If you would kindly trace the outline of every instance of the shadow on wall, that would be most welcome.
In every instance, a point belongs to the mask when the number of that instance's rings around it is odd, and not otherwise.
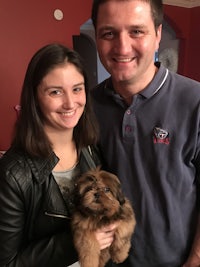
[[[109,77],[109,74],[102,65],[97,52],[95,40],[95,33],[93,25],[91,19],[88,19],[84,24],[80,26],[80,35],[74,35],[73,38],[73,48],[81,55],[84,60],[86,66],[86,70],[88,70],[88,76],[91,88],[95,87],[97,84]]]
[[[158,58],[160,62],[162,62],[163,65],[170,70],[176,72],[178,71],[178,67],[179,47],[179,39],[176,38],[176,34],[174,30],[172,28],[167,22],[165,19],[163,23],[162,34],[162,38],[160,44],[160,46],[158,52]]]

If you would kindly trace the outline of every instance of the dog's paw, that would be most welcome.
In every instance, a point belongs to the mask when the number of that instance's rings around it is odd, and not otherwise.
[[[128,256],[128,253],[119,253],[121,254],[113,255],[111,258],[113,262],[118,264],[124,262]]]
[[[123,247],[115,246],[113,246],[110,251],[110,255],[113,262],[117,263],[121,263],[125,261],[128,256],[130,247],[130,244],[127,243],[126,245],[125,243]]]

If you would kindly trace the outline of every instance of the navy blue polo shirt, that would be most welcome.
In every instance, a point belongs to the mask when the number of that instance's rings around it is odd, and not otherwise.
[[[171,72],[161,65],[154,78],[147,88],[135,95],[130,106],[126,104],[123,99],[114,91],[110,77],[99,85],[92,91],[94,102],[94,107],[100,127],[100,145],[106,164],[106,168],[117,175],[121,181],[124,193],[131,201],[136,215],[137,225],[133,237],[130,255],[124,264],[118,265],[126,267],[177,267],[184,263],[189,254],[199,211],[199,205],[198,174],[200,170],[200,140],[199,136],[200,128],[200,83]]]

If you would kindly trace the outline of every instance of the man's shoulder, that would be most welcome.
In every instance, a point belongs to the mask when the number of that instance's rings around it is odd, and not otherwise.
[[[108,80],[107,79],[103,81],[95,86],[91,91],[92,96],[95,96],[101,94],[104,90],[104,89],[106,86]]]
[[[185,86],[186,87],[190,87],[191,89],[191,86],[195,88],[199,88],[200,90],[200,82],[189,77],[176,73],[170,72],[171,78],[175,80],[178,83]]]
[[[184,102],[189,104],[189,103],[193,102],[194,105],[196,103],[198,106],[200,102],[200,82],[197,81],[188,77],[176,73],[170,72],[169,73],[168,78],[166,83],[165,85],[165,89],[167,86],[167,90],[166,91],[169,97],[170,94],[178,100],[184,100]]]

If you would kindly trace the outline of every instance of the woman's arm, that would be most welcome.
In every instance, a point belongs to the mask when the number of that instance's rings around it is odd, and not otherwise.
[[[27,208],[31,200],[32,194],[30,193],[30,199],[26,199],[25,196],[15,178],[6,174],[10,171],[3,172],[2,168],[0,168],[0,243],[0,266],[13,267],[30,267],[34,266],[63,267],[71,264],[77,260],[77,255],[73,246],[71,231],[69,230],[69,226],[66,221],[66,230],[62,231],[60,230],[51,235],[44,235],[44,237],[35,238],[34,230],[30,230],[29,227],[34,226],[36,217],[32,216],[32,221],[26,226],[29,215],[33,212]],[[26,177],[24,177],[24,181],[26,184]],[[29,228],[29,232],[25,230]],[[48,219],[53,221],[53,218]],[[29,188],[25,189],[29,191]]]

